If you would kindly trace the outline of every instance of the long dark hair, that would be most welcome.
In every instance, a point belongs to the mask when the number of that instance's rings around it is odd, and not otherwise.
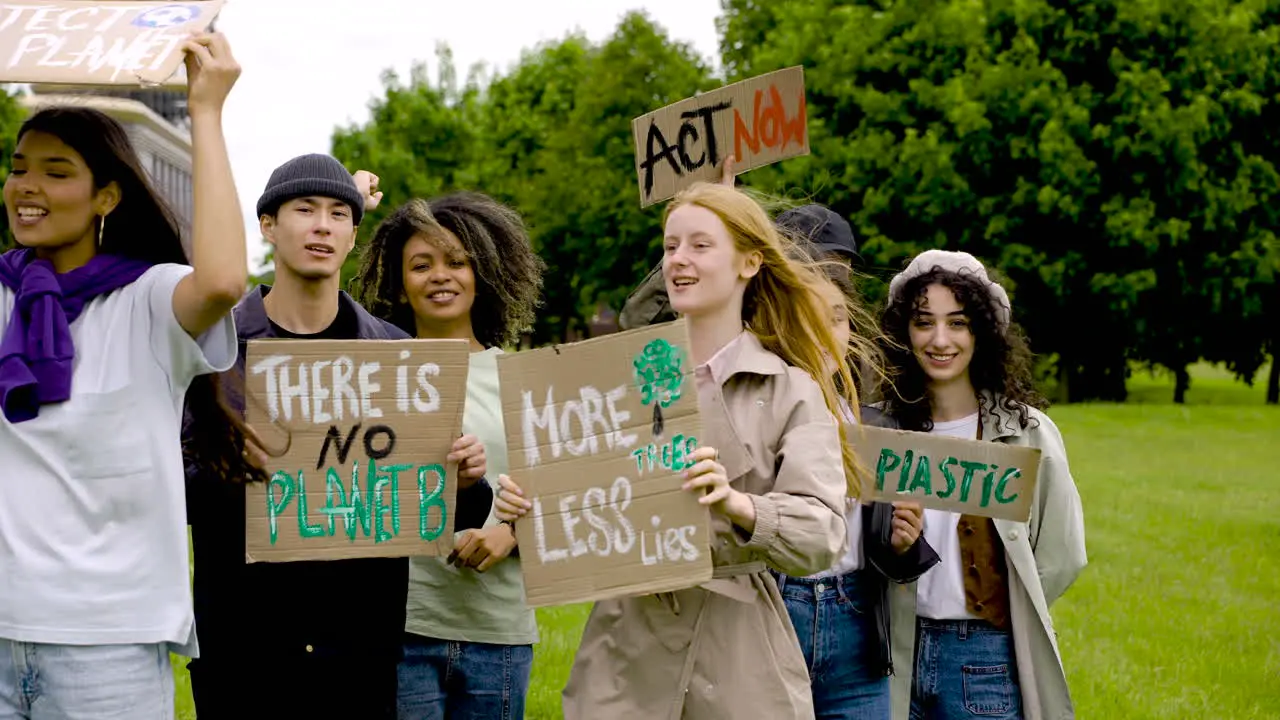
[[[927,376],[913,352],[909,331],[912,320],[920,308],[929,287],[937,283],[951,290],[967,317],[974,340],[974,352],[969,367],[969,375],[983,410],[990,412],[989,397],[996,397],[1001,408],[1011,413],[1024,430],[1030,423],[1029,408],[1045,409],[1049,403],[1035,387],[1032,369],[1032,355],[1020,328],[1013,321],[1002,331],[991,295],[976,275],[935,268],[907,281],[896,295],[889,297],[881,320],[882,342],[890,378],[882,392],[886,413],[895,419],[903,429],[928,432],[934,428]]]
[[[188,264],[182,244],[176,216],[151,183],[125,130],[116,120],[98,110],[76,106],[53,106],[38,111],[21,125],[17,137],[19,141],[29,132],[41,132],[54,136],[81,155],[89,169],[95,188],[100,190],[115,181],[120,189],[120,202],[107,218],[99,252],[137,259],[153,264],[167,263]]]
[[[361,268],[353,279],[353,295],[368,311],[415,336],[416,324],[412,307],[403,301],[403,253],[405,244],[417,233],[436,237],[443,228],[457,237],[467,255],[476,278],[475,300],[471,310],[472,329],[478,341],[487,348],[513,344],[532,323],[539,300],[545,265],[533,249],[523,221],[514,210],[479,192],[456,192],[427,201],[415,198],[399,208],[380,224],[362,254]]]
[[[27,132],[42,132],[55,136],[82,156],[92,177],[95,188],[100,189],[115,181],[120,189],[120,201],[107,219],[98,252],[137,259],[154,265],[167,263],[189,265],[176,216],[166,201],[159,195],[142,166],[137,153],[124,128],[110,116],[91,108],[76,106],[55,106],[40,110],[23,123],[18,134],[19,141]],[[266,475],[244,462],[240,452],[245,436],[245,425],[239,413],[231,410],[224,397],[221,384],[214,375],[204,375],[193,380],[186,393],[186,411],[196,424],[188,428],[183,440],[184,457],[215,469],[226,478],[264,480]]]

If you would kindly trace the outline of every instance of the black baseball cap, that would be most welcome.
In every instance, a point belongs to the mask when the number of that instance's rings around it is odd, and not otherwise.
[[[832,255],[844,256],[852,262],[859,261],[858,247],[851,227],[847,221],[829,208],[816,204],[810,204],[785,211],[777,217],[776,223],[781,229],[789,231],[808,241],[812,251],[816,251],[817,259]]]

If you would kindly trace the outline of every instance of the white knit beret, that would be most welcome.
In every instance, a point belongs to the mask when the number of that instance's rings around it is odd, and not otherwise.
[[[906,300],[900,296],[906,282],[913,278],[935,270],[940,270],[962,275],[975,275],[982,285],[987,289],[995,311],[997,324],[1002,331],[1008,328],[1011,316],[1011,305],[1007,294],[1002,286],[990,279],[983,264],[970,253],[932,249],[917,255],[910,263],[906,269],[895,276],[890,282],[889,293],[890,303],[896,303]]]

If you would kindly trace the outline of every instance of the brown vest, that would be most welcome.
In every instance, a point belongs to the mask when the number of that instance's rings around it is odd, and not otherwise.
[[[1009,610],[1007,572],[1004,549],[993,521],[989,518],[965,514],[961,516],[958,526],[959,543],[967,611],[1002,629],[1008,627]]]
[[[957,527],[967,609],[971,613],[999,628],[1007,629],[1009,618],[1009,599],[1007,576],[1008,572],[1003,545],[993,521],[989,518],[966,514],[961,516]],[[979,421],[978,440],[982,439],[981,416]]]

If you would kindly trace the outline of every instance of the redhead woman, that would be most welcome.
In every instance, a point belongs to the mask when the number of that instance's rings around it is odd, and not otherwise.
[[[781,236],[762,207],[745,194],[723,185],[697,184],[678,195],[666,209],[662,271],[673,309],[688,319],[697,386],[707,445],[698,449],[682,487],[711,509],[714,579],[704,586],[663,594],[597,602],[587,623],[563,699],[564,716],[570,720],[594,718],[766,718],[784,720],[814,718],[805,660],[770,569],[800,577],[829,568],[845,542],[844,502],[857,466],[836,419],[853,386],[845,356],[832,333],[824,277],[818,268],[792,259],[791,243]],[[514,479],[504,477],[496,506],[500,518],[515,520],[531,507]]]

